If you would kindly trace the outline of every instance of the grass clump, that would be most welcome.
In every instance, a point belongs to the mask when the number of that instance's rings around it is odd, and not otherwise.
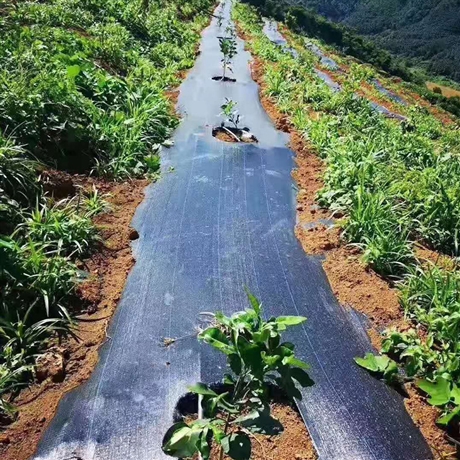
[[[97,174],[117,181],[156,174],[160,167],[159,148],[169,137],[178,122],[165,93],[179,82],[178,72],[193,65],[200,31],[209,17],[210,0],[192,0],[163,2],[159,0],[53,0],[46,2],[32,0],[4,5],[0,19],[0,417],[14,414],[10,399],[18,388],[32,378],[36,356],[54,339],[74,334],[75,321],[72,306],[77,285],[82,278],[75,262],[95,249],[99,238],[91,218],[108,208],[96,189],[57,202],[44,193],[39,177],[43,170],[55,168],[73,173]]]

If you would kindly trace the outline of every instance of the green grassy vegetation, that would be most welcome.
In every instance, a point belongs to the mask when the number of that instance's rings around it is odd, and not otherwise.
[[[435,1],[431,0],[351,0],[346,2],[334,0],[302,0],[300,4],[334,21],[352,28],[365,36],[370,38],[380,46],[398,55],[411,59],[411,61],[435,74],[445,75],[458,81],[460,77],[460,55],[459,51],[460,41],[458,34],[458,19],[460,12],[459,3],[448,0]],[[289,0],[291,4],[298,3]]]
[[[352,56],[361,61],[371,64],[384,71],[401,78],[407,82],[410,89],[417,92],[431,103],[439,106],[455,115],[460,117],[460,98],[449,98],[427,89],[424,82],[431,79],[448,82],[455,87],[456,83],[441,76],[435,76],[443,69],[421,67],[419,63],[393,54],[379,45],[379,41],[374,40],[375,36],[368,38],[357,33],[355,29],[350,28],[344,23],[335,23],[314,12],[318,10],[328,17],[335,17],[330,10],[324,8],[325,4],[334,2],[322,2],[322,7],[318,6],[316,1],[304,1],[302,5],[286,0],[276,2],[269,0],[246,0],[246,2],[258,7],[263,14],[286,22],[293,31],[304,34],[309,37],[317,38],[348,55]],[[310,5],[314,9],[307,9]],[[364,25],[369,22],[365,20]]]
[[[10,400],[17,387],[33,378],[35,357],[54,339],[75,333],[74,305],[76,284],[85,276],[76,268],[76,261],[88,255],[98,243],[98,233],[92,221],[94,215],[104,210],[105,204],[97,190],[59,201],[44,194],[39,172],[51,168],[72,172],[102,175],[110,179],[123,180],[155,173],[159,167],[158,146],[166,140],[178,121],[165,94],[167,90],[179,83],[178,72],[192,66],[201,30],[208,20],[212,2],[208,0],[161,1],[157,0],[52,0],[47,2],[34,1],[14,2],[1,6],[0,17],[0,350],[0,411],[12,415]]]
[[[395,104],[399,112],[408,118],[404,121],[390,120],[373,110],[369,101],[354,95],[376,72],[362,64],[353,64],[348,72],[340,75],[342,91],[334,93],[314,72],[319,60],[305,45],[305,38],[291,33],[291,43],[300,55],[296,59],[269,41],[262,31],[263,24],[257,11],[249,5],[237,4],[233,16],[250,38],[248,42],[251,52],[262,60],[264,66],[265,90],[325,163],[324,186],[317,198],[322,206],[344,217],[341,222],[344,241],[361,248],[364,262],[400,288],[401,305],[407,316],[413,320],[414,330],[409,332],[387,331],[383,351],[398,359],[398,363],[410,378],[423,378],[426,385],[439,383],[451,393],[460,382],[460,348],[458,344],[460,301],[460,276],[458,271],[460,215],[460,189],[458,181],[460,170],[460,133],[456,126],[445,126],[422,107]],[[446,256],[451,263],[438,267],[417,260],[415,248],[420,243]],[[394,376],[394,366],[386,360],[371,363],[367,366]],[[448,412],[455,407],[455,398],[449,394],[447,399],[434,401]],[[312,110],[319,116],[308,117]],[[385,86],[391,82],[382,79]]]

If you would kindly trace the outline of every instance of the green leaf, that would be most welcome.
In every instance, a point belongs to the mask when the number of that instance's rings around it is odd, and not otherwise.
[[[261,355],[261,348],[257,345],[253,343],[249,343],[246,339],[240,336],[238,339],[238,347],[241,357],[242,361],[256,374],[262,371],[263,363]]]
[[[69,78],[73,79],[77,76],[78,76],[81,70],[81,69],[79,65],[73,65],[67,67],[67,74]]]
[[[460,415],[460,406],[457,406],[451,411],[442,417],[440,417],[437,421],[438,424],[443,425],[448,425],[451,421],[453,419],[459,415]]]
[[[269,340],[269,348],[271,349],[275,349],[279,346],[281,338],[279,334],[277,332],[273,332]]]
[[[261,355],[264,362],[264,363],[273,368],[274,367],[275,367],[278,362],[282,360],[281,356],[277,355],[271,356],[266,354],[266,352],[262,352]]]
[[[288,365],[302,369],[306,370],[310,368],[310,366],[306,363],[296,358],[292,355],[284,357],[282,362],[284,365]]]
[[[164,437],[162,449],[165,453],[179,458],[182,457],[192,457],[198,450],[196,445],[199,438],[200,432],[199,430],[194,430],[185,423],[183,422],[179,422],[170,427]]]
[[[225,398],[229,393],[225,392],[213,398],[208,399],[205,403],[206,414],[210,416],[214,416],[218,407],[229,413],[233,413],[237,412],[234,406],[228,402]]]
[[[225,436],[225,432],[220,427],[215,425],[211,425],[211,430],[212,428],[214,439],[217,441],[215,442],[221,443],[222,440]]]
[[[283,343],[274,351],[282,357],[285,358],[283,357],[293,356],[294,354],[294,350],[293,352],[294,346],[290,347],[291,344],[287,342]]]
[[[314,385],[314,381],[310,378],[309,374],[302,369],[298,368],[294,368],[290,371],[292,376],[303,388],[309,387]]]
[[[245,286],[245,290],[249,300],[252,307],[256,313],[258,317],[260,317],[261,309],[261,304],[255,296],[251,293],[247,287],[248,286]]]
[[[378,373],[376,372],[384,373],[390,362],[390,357],[389,359],[386,355],[378,356],[371,353],[367,353],[363,359],[358,357],[354,358],[355,362],[360,366],[372,372]]]
[[[215,327],[211,327],[203,331],[198,337],[215,348],[221,351],[227,355],[234,353],[234,347],[230,343],[228,339],[225,335],[219,328]]]
[[[395,361],[394,361],[390,359],[388,364],[384,372],[383,376],[386,382],[388,383],[392,383],[396,381],[397,381],[398,375],[398,367]]]
[[[293,399],[295,398],[301,400],[302,396],[293,379],[294,370],[304,374],[298,376],[303,382],[308,376],[305,371],[297,368],[291,368],[288,366],[280,366],[278,370],[280,374],[280,378],[276,379],[277,384],[282,388],[289,398]]]
[[[269,412],[262,412],[255,410],[248,414],[240,417],[233,421],[234,424],[238,424],[248,429],[252,432],[267,435],[280,435],[283,431],[283,427],[281,423],[277,420],[271,416]]]
[[[221,440],[221,444],[225,453],[233,459],[236,460],[249,460],[251,453],[251,443],[249,437],[245,434],[241,432],[237,432],[225,437]]]
[[[219,311],[215,313],[215,317],[218,323],[228,327],[231,327],[231,319],[223,314],[221,311]]]
[[[284,330],[288,327],[299,325],[305,322],[307,319],[306,317],[298,316],[281,316],[276,318],[276,322],[278,325],[278,329],[280,330]]]
[[[224,377],[223,383],[226,385],[235,385],[235,380],[231,374],[225,374]]]
[[[209,428],[207,426],[202,432],[199,439],[197,446],[199,452],[202,454],[203,460],[205,460],[209,459],[210,454],[211,450],[207,437],[209,432]]]
[[[420,380],[417,385],[426,393],[431,397],[427,400],[431,405],[440,406],[447,404],[450,400],[451,397],[450,382],[445,379],[441,377],[438,377],[435,383],[431,382],[427,380]]]
[[[452,387],[450,396],[456,405],[460,405],[460,388],[455,384],[453,384]]]
[[[194,385],[189,387],[188,386],[188,390],[193,393],[201,395],[217,396],[217,394],[206,385],[202,383],[198,383]]]
[[[240,356],[234,353],[228,356],[228,360],[231,370],[238,376],[241,372],[242,368],[242,364]]]
[[[268,329],[264,329],[260,332],[256,332],[253,334],[253,338],[255,342],[261,343],[265,343],[270,337],[270,330]]]

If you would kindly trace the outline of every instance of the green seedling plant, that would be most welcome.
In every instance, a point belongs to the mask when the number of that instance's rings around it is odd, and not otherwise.
[[[231,64],[233,58],[237,53],[237,46],[235,37],[233,31],[230,36],[222,37],[218,37],[219,41],[220,50],[223,56],[222,61],[223,70],[222,81],[226,78],[228,71],[232,72]],[[229,30],[228,26],[226,30],[227,31]],[[231,32],[234,30],[230,28]]]
[[[417,386],[429,396],[428,403],[434,406],[441,407],[443,410],[443,414],[437,421],[438,424],[443,425],[447,425],[455,419],[458,420],[460,415],[460,388],[454,383],[439,375],[435,381],[430,381],[426,379],[420,380]]]
[[[399,383],[398,372],[398,367],[396,363],[387,356],[383,355],[379,356],[372,353],[368,353],[362,358],[358,357],[354,358],[355,362],[361,367],[376,375],[381,376],[386,383],[393,384]]]
[[[86,193],[83,202],[83,204],[88,216],[92,217],[96,215],[100,214],[109,210],[110,208],[109,204],[99,192],[99,190],[93,185],[92,189]]]
[[[249,460],[251,456],[251,438],[252,434],[276,435],[281,433],[283,428],[280,422],[272,417],[270,413],[269,389],[273,386],[279,387],[290,399],[294,398],[301,399],[302,395],[297,386],[307,387],[313,384],[307,372],[308,365],[295,356],[295,345],[289,342],[282,342],[282,334],[290,327],[301,325],[307,319],[299,316],[287,316],[273,317],[268,320],[263,320],[261,303],[248,292],[251,308],[237,313],[229,317],[220,312],[215,314],[213,324],[201,332],[198,338],[226,356],[228,372],[223,379],[228,390],[219,394],[204,383],[198,383],[188,389],[199,396],[204,418],[191,422],[177,422],[166,433],[163,443],[163,452],[177,458],[191,457],[198,453],[204,460],[209,459],[213,444],[218,446],[220,460],[226,455],[235,460]]]
[[[30,368],[23,366],[17,368],[13,370],[5,365],[0,365],[0,415],[5,415],[11,419],[16,414],[16,409],[13,404],[9,401],[9,397],[13,391],[17,389],[21,384],[21,375],[30,371]]]
[[[239,131],[239,124],[241,120],[241,117],[236,108],[238,103],[228,98],[225,98],[225,103],[221,105],[222,114],[225,115],[227,121],[232,124],[235,130]]]

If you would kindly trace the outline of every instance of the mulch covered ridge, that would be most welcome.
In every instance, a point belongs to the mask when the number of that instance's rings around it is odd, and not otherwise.
[[[330,212],[317,206],[316,194],[323,186],[324,163],[313,151],[306,140],[295,129],[285,114],[280,113],[274,101],[265,95],[264,64],[257,56],[253,56],[252,71],[253,78],[259,85],[262,105],[278,129],[290,134],[290,147],[296,154],[297,169],[293,171],[293,176],[298,185],[296,234],[304,249],[309,254],[320,254],[324,257],[323,266],[334,293],[341,304],[365,314],[370,321],[369,336],[377,350],[381,343],[380,332],[384,329],[394,326],[400,330],[409,329],[411,325],[405,319],[399,304],[397,290],[361,262],[361,253],[357,248],[346,245],[340,237],[340,230],[337,226],[331,227],[320,222],[330,217]],[[427,404],[424,397],[417,390],[414,384],[408,383],[406,387],[409,397],[405,399],[405,405],[407,410],[427,441],[436,459],[451,458],[455,450],[445,437],[444,431],[434,423],[439,416],[439,410]],[[249,42],[250,38],[239,29],[240,36]]]

